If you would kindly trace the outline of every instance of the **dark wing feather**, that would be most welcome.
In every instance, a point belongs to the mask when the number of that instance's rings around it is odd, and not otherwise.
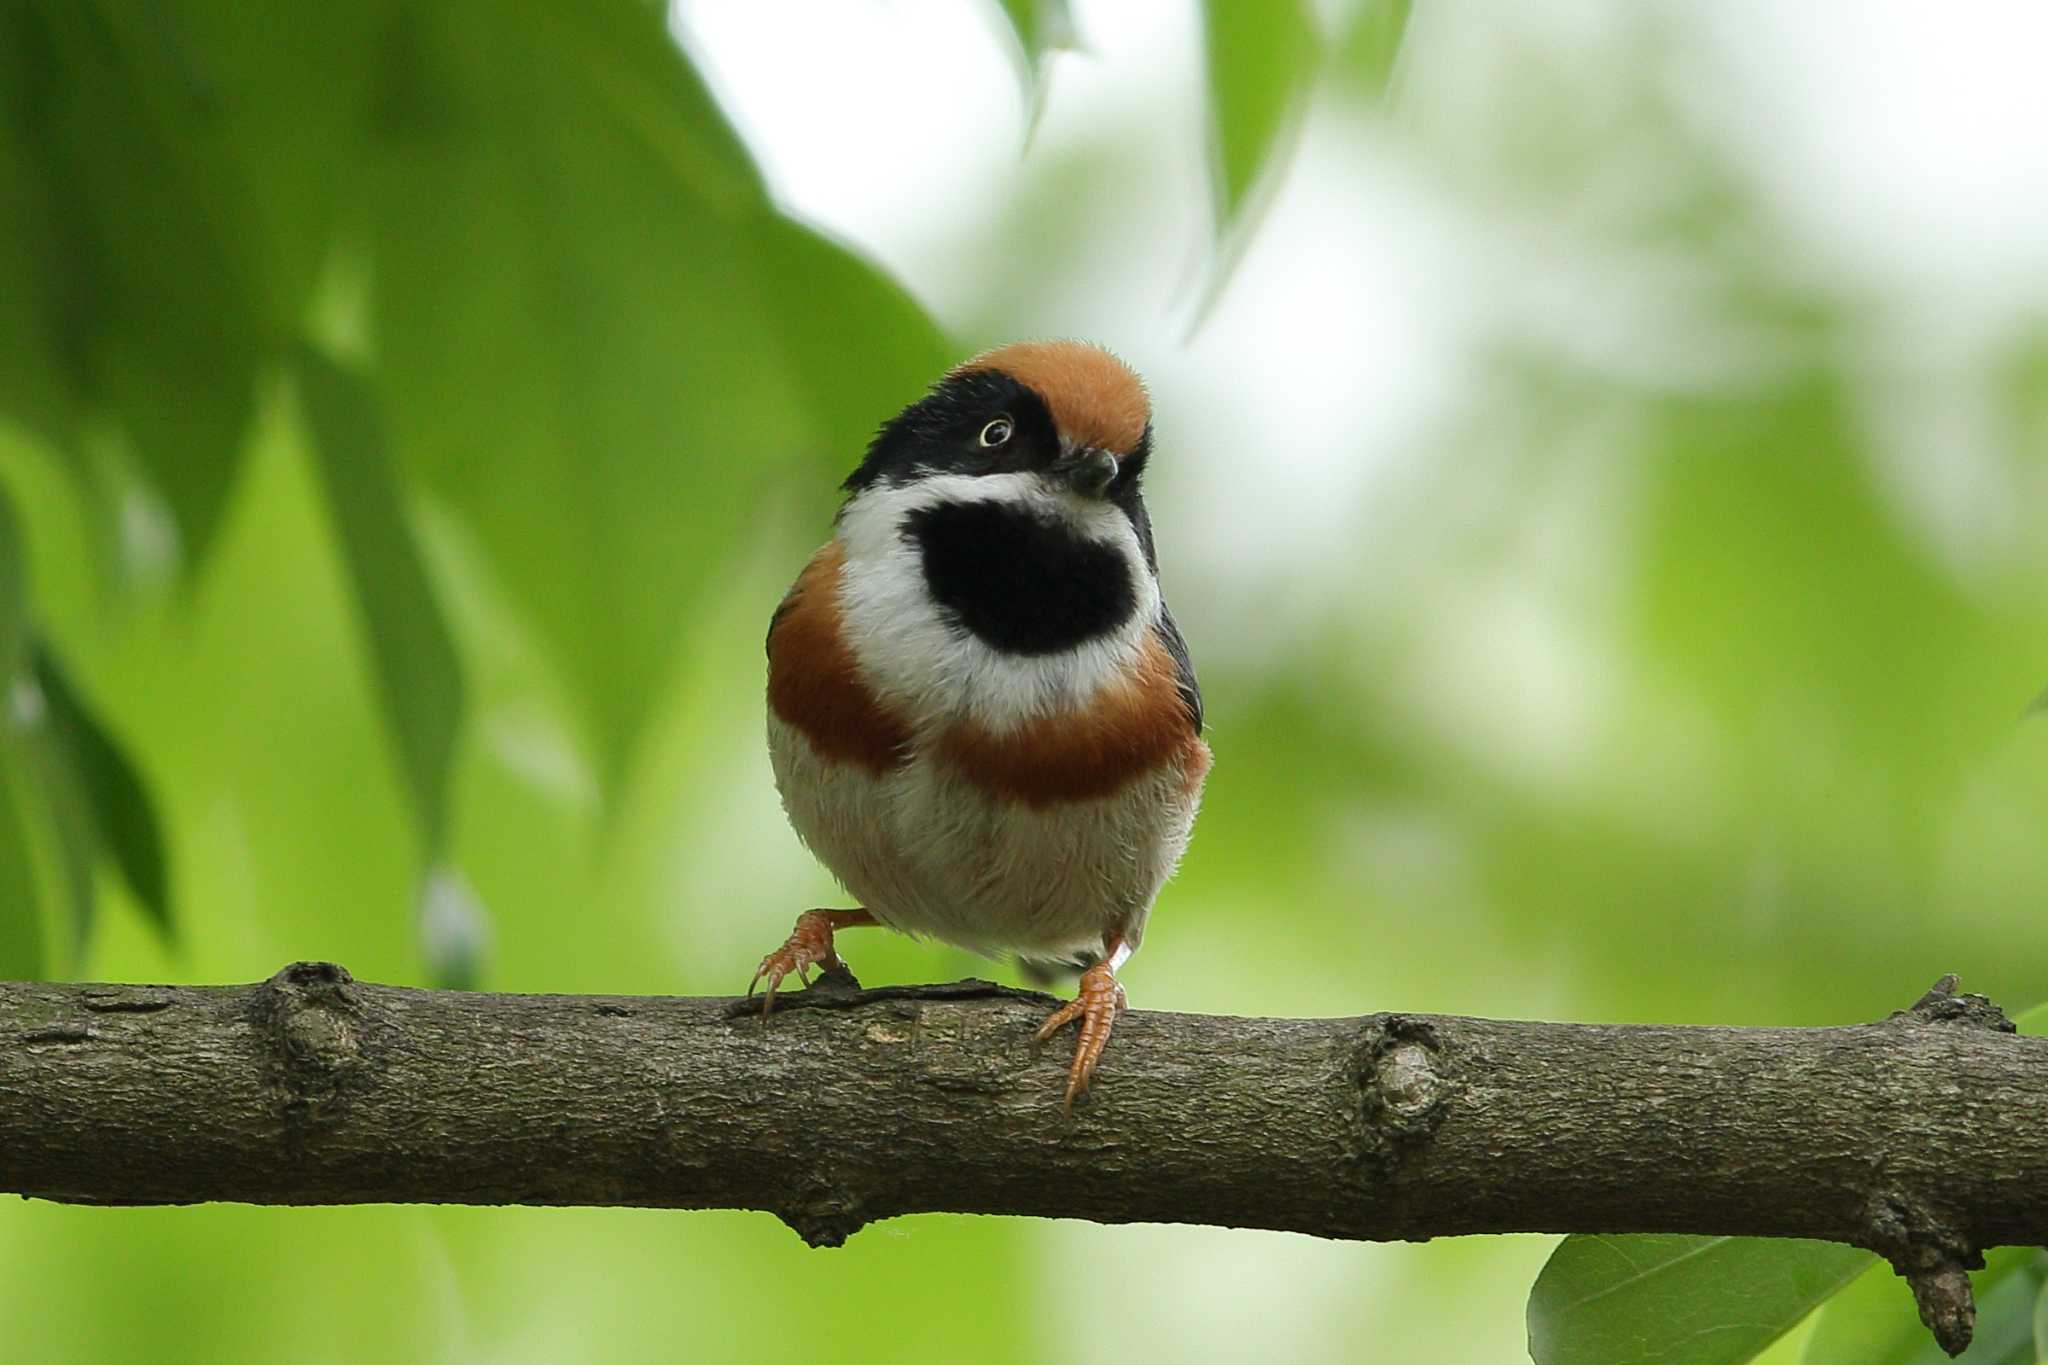
[[[780,601],[771,617],[764,646],[767,654],[772,661],[774,653],[774,637],[777,628],[795,603],[799,595],[799,587],[794,585]]]
[[[1188,645],[1171,612],[1162,601],[1160,621],[1155,628],[1174,664],[1177,688],[1185,711],[1197,736],[1203,731],[1204,717],[1203,700]]]

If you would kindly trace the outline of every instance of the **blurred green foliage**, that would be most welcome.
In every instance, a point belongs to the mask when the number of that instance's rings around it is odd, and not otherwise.
[[[1075,32],[1068,0],[1001,0],[1002,8],[1018,43],[1026,71],[1031,97],[1036,98],[1036,78],[1054,53],[1074,46]]]
[[[1319,74],[1328,67],[1340,86],[1374,99],[1383,93],[1391,77],[1411,8],[1410,0],[1362,0],[1334,32],[1326,33],[1304,0],[1207,0],[1202,8],[1210,116],[1211,171],[1219,230],[1226,234],[1256,225],[1251,201],[1264,176],[1268,185],[1289,160],[1288,152]]]
[[[1300,118],[1300,106],[1317,53],[1317,25],[1305,6],[1289,0],[1274,4],[1258,0],[1217,0],[1204,6],[1216,159],[1216,181],[1225,222],[1236,214],[1278,142]]]
[[[1938,1365],[1950,1359],[1919,1320],[1908,1293],[1889,1265],[1874,1265],[1825,1306],[1800,1358],[1801,1365]],[[1970,1274],[1978,1314],[1975,1335],[1963,1358],[1975,1365],[2036,1365],[2035,1312],[2048,1276],[2048,1257],[2035,1248],[2005,1248],[1988,1253],[1985,1267]]]
[[[625,0],[249,5],[220,0],[13,0],[0,15],[0,653],[0,974],[236,981],[323,956],[374,979],[565,991],[732,992],[798,909],[834,895],[782,826],[760,746],[760,632],[869,430],[964,350],[859,256],[777,212],[749,156],[649,5]],[[1409,1009],[1684,1022],[1843,1022],[1905,1005],[1945,969],[2014,1006],[2048,996],[2048,727],[2021,714],[2048,676],[2048,328],[1993,338],[1980,376],[2000,534],[1945,535],[1913,494],[1947,456],[1881,440],[1865,309],[1793,267],[1813,264],[1717,151],[1688,136],[1646,36],[1640,62],[1581,70],[1503,24],[1496,47],[1402,76],[1470,79],[1460,99],[1403,111],[1402,156],[1489,223],[1565,222],[1618,261],[1679,261],[1705,342],[1760,359],[1676,381],[1519,338],[1487,355],[1407,473],[1345,510],[1363,550],[1289,539],[1311,593],[1261,585],[1255,624],[1300,613],[1308,628],[1261,636],[1231,614],[1240,545],[1196,540],[1171,511],[1229,499],[1251,456],[1209,448],[1197,401],[1163,409],[1155,492],[1169,590],[1202,664],[1219,762],[1190,860],[1161,907],[1132,985],[1138,1004],[1279,1014]],[[0,1359],[262,1358],[600,1360],[769,1349],[779,1334],[833,1332],[851,1359],[1231,1357],[1497,1359],[1522,1349],[1522,1300],[1551,1244],[1531,1237],[1378,1249],[1201,1229],[1105,1229],[929,1217],[881,1226],[826,1261],[764,1217],[579,1210],[83,1210],[22,1203],[0,1213]],[[1319,89],[1383,98],[1409,6],[1373,0],[1326,27],[1320,7],[1215,4],[1205,12],[1217,198],[1226,235],[1274,188]],[[1149,154],[1141,130],[1024,177],[995,239],[1005,269],[978,327],[999,330],[1063,275],[1092,205]],[[846,945],[865,977],[914,980],[988,969],[962,955],[880,935]],[[1877,1272],[1825,1311],[1811,1348],[1892,1330],[1905,1290]],[[1039,70],[1068,42],[1064,4],[1004,4]],[[1645,165],[1670,170],[1645,209],[1613,209]],[[1576,346],[1595,326],[1570,297],[1548,305]],[[1996,1259],[2013,1303],[2031,1260]]]
[[[4,198],[19,216],[16,266],[0,281],[22,358],[6,411],[72,471],[81,499],[160,501],[186,573],[204,568],[241,475],[260,395],[295,387],[428,860],[441,854],[445,794],[465,704],[461,664],[408,519],[407,498],[432,499],[459,520],[564,674],[576,737],[604,792],[614,792],[692,604],[712,583],[763,480],[806,456],[828,469],[871,428],[876,396],[914,393],[949,354],[921,312],[870,268],[778,215],[738,143],[649,10],[628,4],[310,7],[264,24],[234,4],[9,6],[0,40],[9,62]],[[85,763],[83,795],[46,782],[61,806],[131,795],[94,780],[117,770]],[[112,577],[124,572],[119,542],[101,546]],[[798,286],[809,306],[778,306]]]

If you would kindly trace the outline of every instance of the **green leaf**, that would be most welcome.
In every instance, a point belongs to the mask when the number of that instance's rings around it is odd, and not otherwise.
[[[2048,1036],[2048,1003],[2043,1003],[2015,1017],[2013,1021],[2017,1033],[2029,1036]]]
[[[1205,10],[1214,182],[1219,202],[1218,224],[1226,228],[1238,218],[1252,189],[1287,144],[1298,119],[1319,55],[1319,41],[1311,15],[1299,0],[1208,0]]]
[[[1977,1304],[1977,1324],[1971,1345],[1965,1353],[1972,1365],[2036,1365],[2036,1308],[2048,1279],[2043,1270],[2041,1251],[2033,1248],[2005,1248],[1987,1255],[1987,1268],[1971,1275]],[[1917,1327],[1917,1310],[1911,1313]]]
[[[41,928],[36,906],[32,827],[14,828],[39,809],[55,846],[56,875],[66,888],[73,952],[82,947],[91,926],[95,894],[94,869],[101,848],[109,850],[134,893],[161,930],[169,931],[170,919],[161,839],[147,793],[133,768],[80,697],[47,647],[29,638],[24,549],[11,499],[0,495],[0,702],[7,716],[6,755],[10,793],[0,817],[0,858],[19,862],[18,870],[0,870],[0,891],[16,897],[9,905],[24,918],[22,924],[0,924],[0,939],[34,945],[34,961],[42,964]],[[0,920],[10,919],[10,910],[0,909]]]
[[[1046,65],[1052,54],[1076,46],[1076,32],[1068,0],[998,0],[1018,40],[1020,56],[1019,75],[1035,119],[1043,93]]]
[[[89,872],[91,854],[104,847],[154,926],[168,938],[174,930],[164,849],[158,821],[148,791],[139,774],[70,681],[56,656],[44,645],[35,650],[34,677],[43,709],[42,725],[49,761],[42,765],[49,774],[53,811],[72,864],[83,858]],[[77,936],[81,944],[90,920],[90,883],[87,879]]]
[[[45,964],[38,878],[36,874],[34,846],[24,803],[26,792],[15,745],[0,742],[0,980],[33,979],[43,975]]]
[[[338,214],[357,195],[363,146],[375,137],[377,75],[393,0],[352,0],[344,5],[288,0],[274,8],[276,22],[253,22],[244,0],[156,0],[145,7],[127,3],[107,9],[140,13],[120,26],[132,31],[129,47],[162,68],[171,85],[170,98],[155,99],[163,137],[183,158],[208,198],[207,216],[233,262],[256,332],[273,348],[297,333],[331,253]]]
[[[619,0],[564,6],[533,0],[455,0],[402,12],[376,173],[365,195],[374,255],[380,387],[399,459],[435,501],[464,522],[568,684],[586,747],[607,788],[619,782],[650,700],[665,683],[680,628],[763,506],[763,489],[806,457],[839,471],[852,466],[869,433],[908,393],[937,375],[938,336],[908,298],[863,264],[779,218],[736,138],[653,14]]]
[[[1069,0],[998,0],[1024,51],[1035,62],[1046,52],[1073,45],[1074,29]]]
[[[881,421],[912,401],[955,360],[938,333],[895,284],[878,269],[804,227],[778,218],[766,225],[753,244],[759,271],[771,281],[803,282],[807,306],[777,306],[766,315],[778,346],[801,381],[796,394],[807,429],[799,450],[814,457],[808,466],[832,488],[855,464]],[[878,342],[877,353],[863,364],[847,364],[846,337],[837,320],[862,319]]]
[[[1549,1259],[1531,1292],[1527,1312],[1530,1354],[1537,1365],[1702,1365],[1746,1361],[1793,1326],[1871,1263],[1871,1253],[1832,1243],[1805,1240],[1657,1235],[1577,1235],[1566,1238]]]
[[[373,54],[383,56],[386,0],[284,5],[275,23],[255,23],[241,0],[29,0],[0,12],[0,214],[0,328],[13,344],[0,381],[0,408],[77,453],[79,416],[115,417],[144,473],[172,511],[190,561],[205,553],[238,476],[257,374],[282,339],[295,333],[332,244],[338,210],[357,190],[356,163],[374,128]]]
[[[21,53],[7,107],[10,140],[20,150],[14,173],[30,180],[45,223],[34,308],[43,316],[25,344],[57,356],[86,402],[118,417],[138,459],[177,517],[189,553],[197,555],[211,539],[237,470],[262,344],[254,282],[223,221],[240,201],[191,131],[209,116],[209,93],[164,6],[142,7],[51,0],[9,9],[3,38]]]
[[[2033,1343],[2036,1359],[2048,1359],[2048,1282],[2044,1282],[2040,1292],[2036,1295],[2032,1316]]]
[[[95,821],[80,773],[49,721],[47,701],[33,682],[17,682],[14,701],[21,740],[17,752],[28,780],[26,789],[55,845],[52,854],[68,911],[70,964],[75,966],[81,959],[94,923],[96,895],[95,873],[100,849]]]
[[[26,646],[25,558],[12,498],[0,490],[0,980],[39,977],[44,969],[42,922],[34,846],[24,802],[26,794],[14,734],[19,724],[19,687]]]
[[[448,777],[465,703],[461,665],[402,506],[375,392],[367,382],[309,347],[294,350],[294,368],[317,465],[363,622],[386,716],[390,721],[427,850],[438,851],[444,827]]]
[[[0,411],[50,440],[63,439],[71,428],[72,389],[52,328],[51,263],[57,249],[54,218],[38,168],[32,163],[18,127],[0,111],[0,333],[9,339],[7,364],[0,365]],[[20,90],[25,78],[23,45],[17,40],[24,25],[24,15],[11,7],[0,10],[0,90]]]
[[[10,687],[24,672],[29,661],[27,613],[26,551],[13,498],[0,489],[0,688]],[[0,703],[9,699],[0,695]]]
[[[1378,98],[1387,90],[1412,11],[1412,0],[1365,0],[1351,17],[1337,44],[1337,71],[1349,86],[1369,98]]]
[[[1825,1307],[1806,1346],[1802,1365],[1945,1365],[1949,1359],[1920,1320],[1910,1288],[1887,1265],[1879,1264],[1864,1274]],[[1976,1331],[1964,1359],[1977,1365],[2033,1365],[2035,1310],[2043,1282],[2039,1252],[2029,1248],[2002,1248],[1987,1254],[1985,1268],[1970,1275],[1977,1308]]]

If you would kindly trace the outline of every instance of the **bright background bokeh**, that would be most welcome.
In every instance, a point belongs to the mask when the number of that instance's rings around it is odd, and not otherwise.
[[[764,622],[828,520],[861,436],[949,360],[1021,335],[1082,335],[1117,349],[1150,381],[1160,449],[1149,484],[1166,587],[1200,665],[1218,759],[1192,850],[1126,977],[1137,1007],[1289,1015],[1411,1010],[1565,1019],[1790,1024],[1878,1018],[1950,971],[2014,1009],[2048,998],[2048,723],[2022,718],[2048,674],[2048,26],[2034,5],[1701,4],[1418,0],[1390,91],[1368,94],[1331,65],[1298,82],[1298,125],[1228,222],[1212,189],[1202,17],[1191,3],[1076,0],[1078,40],[1031,81],[995,4],[680,0],[666,20],[740,139],[582,140],[586,36],[520,31],[546,5],[448,7],[504,32],[483,54],[371,23],[306,37],[302,77],[338,50],[368,73],[330,128],[282,75],[270,93],[282,131],[241,169],[253,185],[303,138],[363,136],[360,159],[303,168],[258,221],[333,223],[234,277],[331,351],[375,373],[411,534],[458,647],[466,693],[440,837],[427,836],[294,385],[257,369],[241,458],[201,547],[187,507],[150,482],[149,407],[101,360],[63,440],[0,383],[0,469],[26,530],[33,614],[153,790],[174,873],[170,943],[109,870],[83,952],[46,951],[47,974],[117,980],[254,981],[294,958],[332,958],[366,979],[424,984],[470,969],[492,990],[734,993],[798,910],[836,895],[783,825],[760,738]],[[1380,1247],[1217,1229],[923,1217],[876,1225],[838,1252],[810,1252],[768,1215],[456,1208],[92,1210],[0,1204],[0,1359],[606,1361],[825,1350],[850,1361],[1511,1360],[1523,1357],[1522,1301],[1554,1239],[1521,1236]],[[842,945],[866,980],[933,980],[992,969],[961,953],[873,934]],[[758,260],[742,143],[779,207],[881,267],[920,309],[794,231]],[[712,128],[718,116],[636,68],[604,88],[632,127]],[[214,37],[234,5],[164,5],[202,85]],[[431,141],[469,116],[500,138],[476,156]],[[1343,33],[1354,5],[1307,6],[1323,35]]]

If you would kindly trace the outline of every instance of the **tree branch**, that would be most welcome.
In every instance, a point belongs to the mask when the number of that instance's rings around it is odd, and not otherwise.
[[[1030,1043],[1051,999],[982,982],[862,991],[847,977],[783,997],[767,1024],[737,1000],[470,994],[367,985],[332,964],[298,963],[254,987],[0,984],[0,1189],[92,1204],[425,1202],[747,1208],[774,1211],[813,1245],[836,1245],[869,1221],[922,1210],[1201,1223],[1379,1240],[1507,1231],[1683,1232],[1824,1238],[1875,1249],[1912,1281],[1923,1315],[1947,1344],[1968,1338],[1968,1268],[1989,1245],[2048,1243],[2048,1041],[2017,1037],[1997,1007],[1944,981],[1912,1008],[1875,1024],[1795,1029],[1577,1025],[1394,1014],[1313,1021],[1132,1012],[1121,1021],[1095,1087],[1069,1120],[1059,1104],[1070,1042]]]

